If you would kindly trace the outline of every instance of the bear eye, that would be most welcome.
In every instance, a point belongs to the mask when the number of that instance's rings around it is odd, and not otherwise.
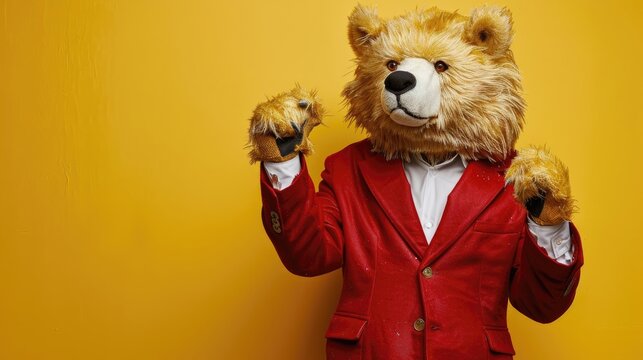
[[[441,61],[437,61],[434,65],[435,69],[438,73],[441,73],[447,70],[449,67],[446,63],[440,60]]]
[[[388,61],[386,65],[388,69],[388,70],[393,71],[397,70],[399,63],[393,60],[389,61]]]

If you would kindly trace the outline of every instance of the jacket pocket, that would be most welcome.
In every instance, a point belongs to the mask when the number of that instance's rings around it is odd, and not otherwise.
[[[522,221],[502,223],[494,223],[482,221],[476,221],[473,226],[473,230],[478,232],[500,234],[516,234],[520,233],[526,224],[526,222]]]
[[[326,348],[326,355],[327,359],[350,360],[362,360],[362,355],[363,341],[362,336],[365,330],[367,320],[354,315],[341,313],[335,313],[332,318],[325,335],[327,339]]]
[[[325,335],[326,339],[343,340],[341,341],[355,342],[359,341],[367,322],[367,320],[358,317],[354,315],[335,313],[331,320]]]
[[[512,342],[509,331],[505,328],[501,328],[485,327],[485,333],[490,351],[492,354],[509,355],[509,360],[511,355],[515,355],[515,351],[513,347]],[[494,359],[497,357],[492,357],[490,358]]]

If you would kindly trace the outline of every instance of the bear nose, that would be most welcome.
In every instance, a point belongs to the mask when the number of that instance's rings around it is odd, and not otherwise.
[[[413,89],[416,85],[416,79],[414,75],[408,72],[404,71],[395,71],[389,75],[385,80],[385,88],[390,92],[397,95],[400,95]]]

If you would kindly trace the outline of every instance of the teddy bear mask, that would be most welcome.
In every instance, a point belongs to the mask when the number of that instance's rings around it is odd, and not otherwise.
[[[493,161],[503,159],[512,151],[523,125],[524,101],[522,97],[520,75],[509,48],[512,40],[512,17],[507,9],[485,7],[474,10],[470,17],[433,8],[386,20],[380,19],[373,8],[358,6],[349,17],[349,40],[356,56],[355,79],[346,85],[343,92],[348,108],[348,120],[369,133],[375,150],[384,153],[387,158],[401,158],[408,160],[412,154],[425,154],[439,157],[455,152],[467,159],[487,158]]]

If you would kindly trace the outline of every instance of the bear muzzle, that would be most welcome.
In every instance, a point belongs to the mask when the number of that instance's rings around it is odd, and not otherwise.
[[[438,116],[440,99],[440,85],[439,76],[433,65],[425,59],[419,58],[407,58],[400,63],[396,71],[390,73],[385,79],[381,99],[384,111],[398,124],[411,127],[419,127],[436,120]]]

